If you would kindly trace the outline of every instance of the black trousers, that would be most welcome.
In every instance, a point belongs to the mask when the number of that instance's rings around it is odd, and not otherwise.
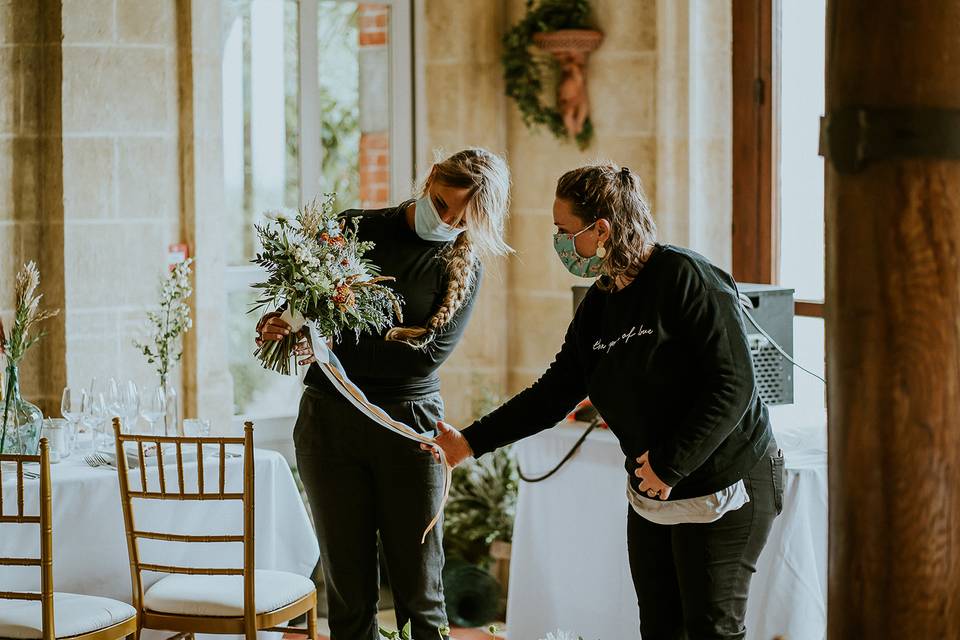
[[[307,388],[302,397],[294,435],[298,466],[315,521],[326,588],[331,640],[379,640],[377,614],[379,589],[378,531],[400,627],[410,620],[414,640],[438,640],[438,628],[447,624],[441,575],[443,565],[442,520],[421,546],[422,532],[440,507],[443,487],[442,467],[419,444],[376,425],[337,393]],[[380,406],[394,418],[424,432],[433,431],[443,415],[443,402],[437,393],[408,402]]]
[[[632,575],[638,599],[642,640],[732,640],[745,638],[744,621],[750,582],[775,518],[782,510],[784,479],[783,458],[775,444],[743,480],[751,501],[739,509],[728,513],[713,523],[701,524],[659,525],[645,520],[631,509],[628,513],[628,551]]]

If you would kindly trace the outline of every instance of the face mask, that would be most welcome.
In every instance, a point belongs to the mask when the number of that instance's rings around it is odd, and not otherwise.
[[[449,242],[455,240],[464,229],[451,226],[443,222],[436,210],[433,202],[429,195],[425,195],[416,201],[415,218],[415,231],[422,240],[434,242]]]
[[[574,241],[576,237],[596,224],[592,223],[577,233],[573,234],[558,233],[554,234],[554,247],[563,264],[573,275],[586,278],[594,278],[600,276],[602,260],[599,256],[585,257],[581,256],[577,253]]]

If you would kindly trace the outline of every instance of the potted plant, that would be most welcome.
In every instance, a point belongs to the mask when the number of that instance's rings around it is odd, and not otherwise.
[[[525,124],[529,127],[544,125],[559,139],[574,138],[581,148],[588,146],[594,132],[589,117],[589,104],[586,80],[586,57],[601,44],[604,35],[592,26],[590,19],[590,5],[588,0],[528,0],[524,18],[506,33],[503,39],[504,51],[502,58],[505,74],[506,93],[516,101]],[[545,63],[531,51],[531,44],[552,55],[552,67],[559,72],[555,106],[544,105],[540,98],[543,87],[542,72]]]

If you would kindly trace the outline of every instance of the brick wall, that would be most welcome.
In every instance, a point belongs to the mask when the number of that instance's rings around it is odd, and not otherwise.
[[[387,206],[390,196],[389,189],[390,185],[389,164],[389,137],[387,132],[362,132],[360,143],[360,192],[361,206],[365,208],[373,208]]]
[[[360,168],[360,194],[361,206],[365,208],[375,208],[388,206],[391,198],[389,172],[389,133],[381,118],[369,118],[374,123],[372,127],[361,131],[359,166]],[[372,4],[359,4],[358,8],[360,56],[376,64],[389,59],[379,54],[385,49],[388,41],[389,19],[389,9],[386,5]],[[382,86],[367,86],[361,81],[360,90],[361,110],[370,109],[372,101],[381,102],[387,98]],[[369,119],[361,118],[362,124]]]

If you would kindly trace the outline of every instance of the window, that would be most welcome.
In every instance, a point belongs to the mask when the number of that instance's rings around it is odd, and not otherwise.
[[[255,297],[250,285],[261,278],[260,269],[248,263],[257,250],[253,227],[271,210],[293,209],[325,192],[336,191],[339,208],[383,206],[407,196],[412,179],[412,74],[409,0],[385,0],[359,3],[334,0],[225,0],[223,4],[223,134],[228,310],[229,363],[234,382],[234,413],[254,418],[291,416],[296,412],[301,386],[299,378],[286,378],[262,369],[252,354],[254,317],[247,313]]]
[[[734,0],[734,276],[743,282],[777,283],[795,289],[794,355],[800,363],[822,375],[824,369],[825,351],[823,311],[824,287],[824,160],[818,155],[819,121],[825,105],[825,0]],[[795,402],[801,405],[824,404],[824,384],[800,371],[795,378]]]

